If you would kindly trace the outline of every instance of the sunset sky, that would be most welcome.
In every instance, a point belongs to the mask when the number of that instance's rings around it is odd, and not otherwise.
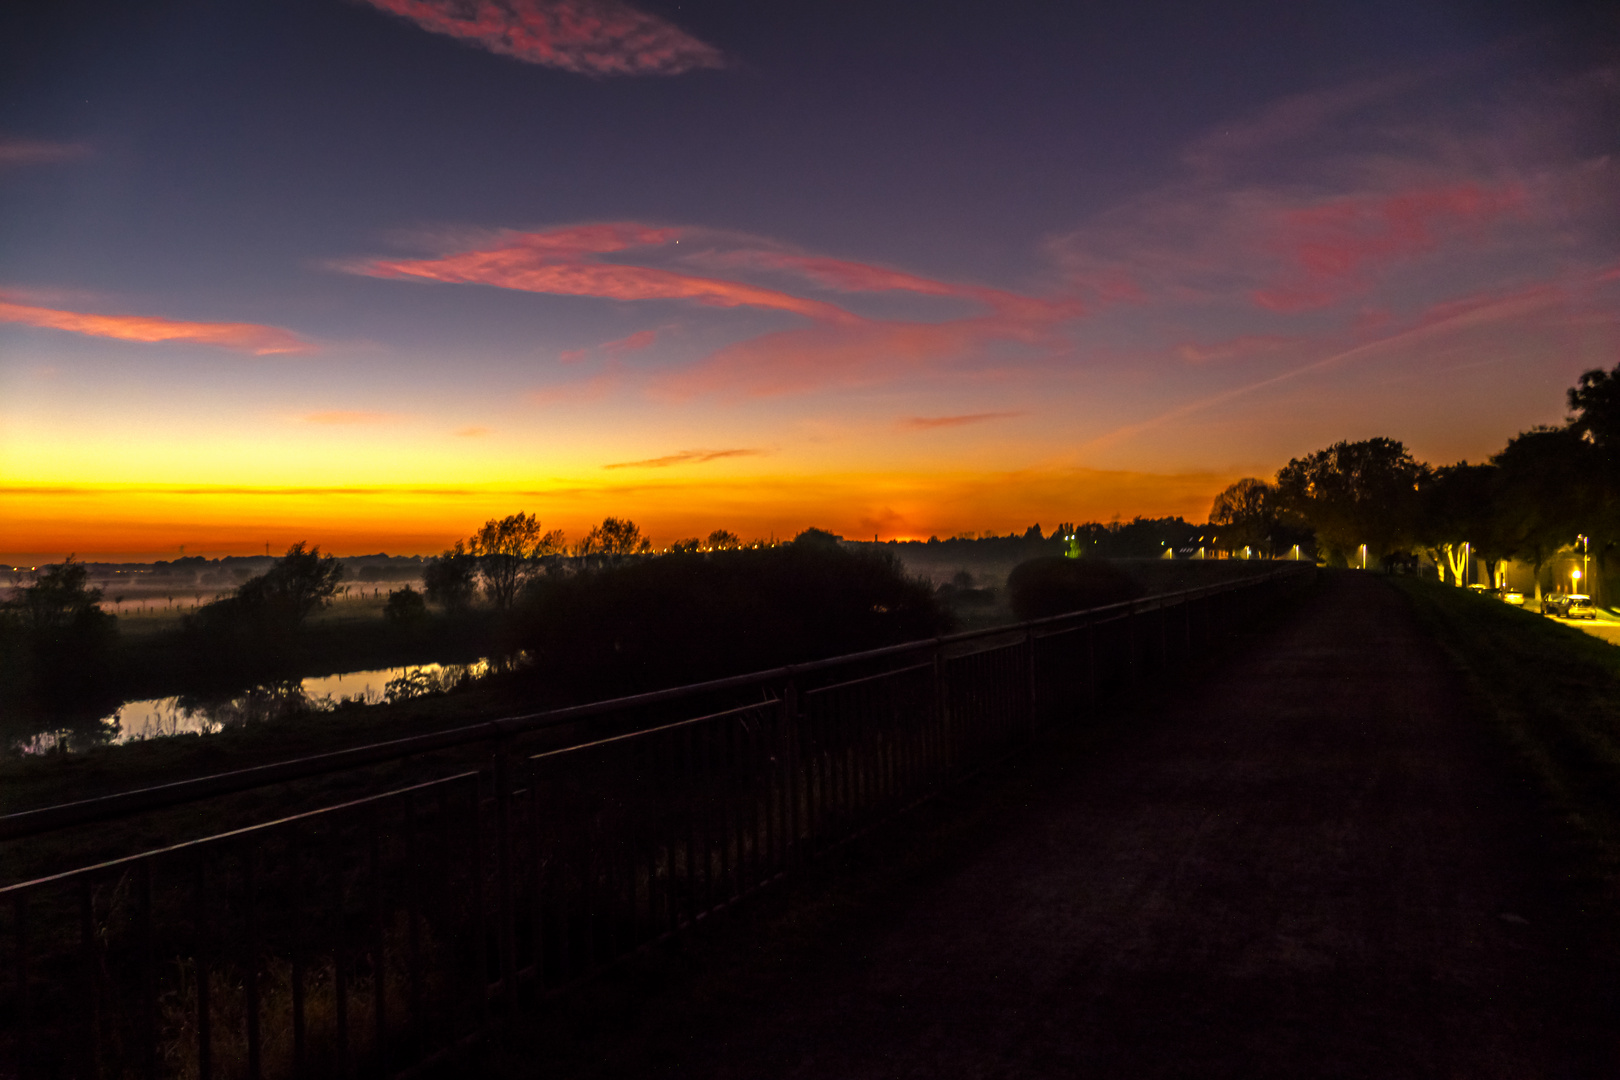
[[[821,526],[855,537],[907,538],[1143,515],[1203,519],[1220,488],[1340,439],[1392,436],[1432,463],[1485,459],[1520,429],[1564,419],[1564,391],[1583,370],[1620,364],[1620,17],[1615,6],[1358,0],[1353,3],[631,3],[614,0],[63,0],[0,12],[0,562],[244,554],[304,539],[340,553],[434,553],[490,516],[530,510],[574,539],[605,514],[633,517],[659,544],[722,526],[751,538]]]

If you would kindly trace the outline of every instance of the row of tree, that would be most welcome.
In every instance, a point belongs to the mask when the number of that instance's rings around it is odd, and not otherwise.
[[[1620,550],[1620,368],[1588,371],[1568,393],[1569,414],[1563,426],[1540,426],[1517,435],[1485,463],[1431,466],[1416,460],[1400,442],[1386,438],[1341,443],[1288,462],[1271,483],[1255,477],[1242,479],[1218,495],[1211,512],[1211,526],[1225,547],[1248,546],[1276,557],[1296,543],[1309,547],[1331,564],[1400,565],[1426,554],[1459,585],[1464,582],[1472,558],[1482,559],[1493,582],[1503,561],[1519,561],[1533,567],[1539,593],[1543,568],[1561,551],[1581,542],[1600,567]]]

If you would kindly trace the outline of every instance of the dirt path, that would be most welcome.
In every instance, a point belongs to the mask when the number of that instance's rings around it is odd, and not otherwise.
[[[815,947],[762,958],[770,974],[751,979],[744,998],[652,1008],[642,1030],[596,1058],[602,1075],[737,1077],[1575,1077],[1619,1075],[1592,998],[1577,927],[1548,879],[1543,840],[1435,647],[1421,636],[1399,596],[1373,577],[1339,574],[1302,610],[1197,691],[1168,699],[1153,722],[1097,752],[1049,752],[1027,766],[990,839],[895,894],[880,918],[864,917]]]

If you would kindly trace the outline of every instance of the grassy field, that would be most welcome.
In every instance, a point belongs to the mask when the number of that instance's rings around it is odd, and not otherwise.
[[[1538,796],[1545,802],[1559,834],[1549,838],[1565,848],[1568,871],[1604,911],[1620,910],[1620,648],[1542,616],[1436,582],[1397,578],[1395,583],[1454,662]]]

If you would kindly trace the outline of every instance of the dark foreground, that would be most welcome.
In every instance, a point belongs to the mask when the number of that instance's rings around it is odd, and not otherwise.
[[[1244,645],[1243,655],[1189,693],[1142,699],[1110,733],[1058,733],[1044,748],[921,810],[685,953],[614,977],[573,1012],[528,1025],[485,1065],[503,1075],[762,1077],[1326,1076],[1595,1077],[1619,1075],[1610,987],[1591,923],[1566,894],[1541,813],[1396,592],[1374,578],[1340,573],[1285,622]]]

